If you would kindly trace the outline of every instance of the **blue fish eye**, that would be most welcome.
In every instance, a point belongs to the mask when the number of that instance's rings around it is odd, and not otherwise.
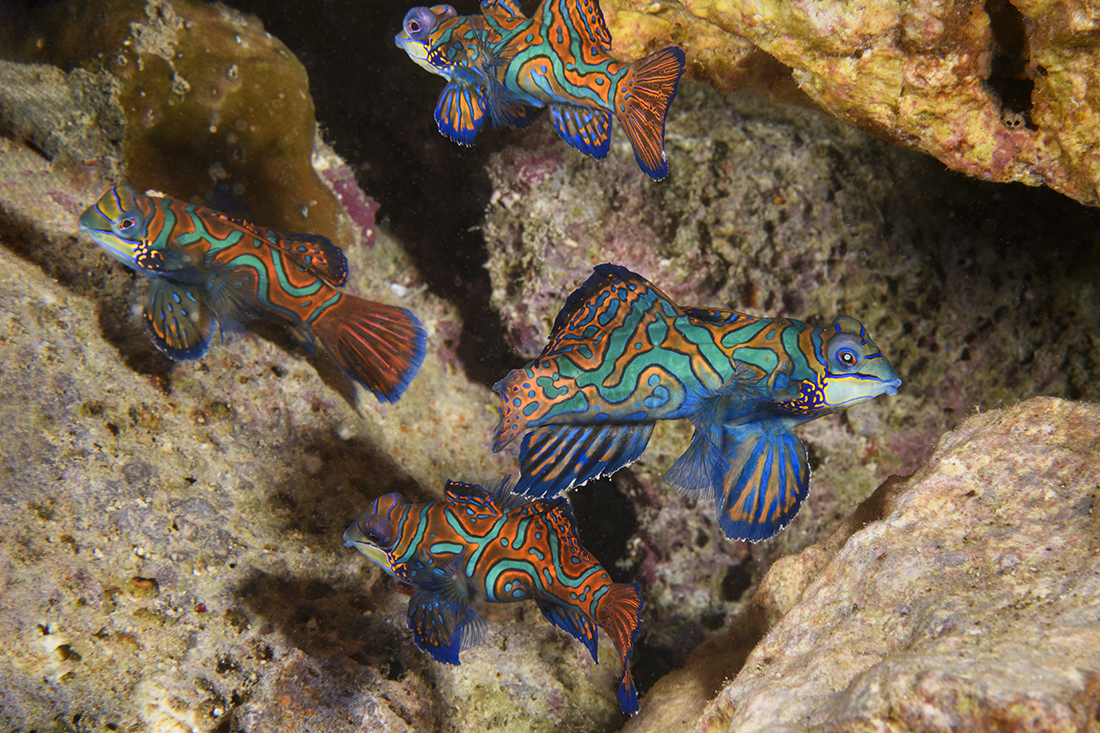
[[[864,352],[858,341],[853,335],[846,333],[839,333],[830,339],[827,352],[828,364],[830,369],[840,372],[852,372],[860,367],[864,359]]]

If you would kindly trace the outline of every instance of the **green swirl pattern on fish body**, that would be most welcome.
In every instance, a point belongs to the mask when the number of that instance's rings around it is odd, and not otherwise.
[[[684,69],[685,57],[679,47],[671,46],[632,63],[622,63],[610,55],[611,38],[596,0],[544,0],[528,19],[515,0],[482,0],[480,16],[458,16],[451,5],[411,8],[395,41],[420,66],[449,80],[436,106],[436,121],[441,133],[463,145],[471,145],[488,118],[497,126],[523,127],[531,123],[535,109],[549,106],[552,122],[563,139],[582,153],[603,159],[608,154],[612,113],[619,119],[633,147],[638,165],[656,181],[668,175],[664,143],[665,119]]]
[[[190,359],[202,356],[221,329],[246,317],[269,318],[305,330],[320,342],[346,373],[372,391],[381,401],[397,401],[419,368],[425,354],[425,335],[416,318],[406,310],[341,293],[347,278],[347,261],[341,249],[322,236],[265,229],[211,209],[164,197],[138,194],[129,184],[110,188],[80,219],[80,229],[118,259],[152,279],[142,316],[155,345],[172,359]]]

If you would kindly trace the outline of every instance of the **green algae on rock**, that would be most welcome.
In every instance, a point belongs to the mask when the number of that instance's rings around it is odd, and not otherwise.
[[[108,71],[119,80],[118,96],[126,121],[121,153],[126,179],[140,190],[157,190],[174,197],[200,202],[208,197],[215,181],[228,181],[234,195],[246,203],[255,220],[276,228],[326,235],[342,247],[350,244],[354,236],[340,217],[340,204],[314,171],[311,162],[316,135],[316,121],[305,68],[280,41],[264,31],[259,21],[222,5],[183,0],[99,0],[83,4],[62,3],[39,11],[25,34],[24,58],[48,61],[65,69],[80,66]]]

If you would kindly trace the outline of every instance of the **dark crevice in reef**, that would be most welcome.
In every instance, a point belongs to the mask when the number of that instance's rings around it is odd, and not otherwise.
[[[1028,42],[1024,15],[1008,0],[986,0],[985,9],[989,17],[994,44],[990,75],[985,81],[1002,102],[1002,116],[1007,126],[1014,127],[1025,125],[1031,129],[1036,129],[1031,117],[1032,103],[1031,98],[1034,82],[1028,75],[1029,53]]]
[[[432,113],[445,81],[416,66],[392,41],[410,4],[400,3],[365,3],[360,0],[332,0],[320,10],[312,0],[237,0],[229,4],[261,18],[266,29],[286,44],[306,66],[318,118],[326,137],[357,172],[359,184],[382,205],[379,215],[386,226],[404,243],[431,291],[457,305],[464,325],[457,348],[458,357],[470,379],[489,386],[521,363],[507,346],[499,316],[490,305],[491,285],[485,266],[487,251],[478,227],[492,191],[484,167],[490,152],[507,144],[508,133],[487,129],[472,148],[464,148],[438,134]],[[461,13],[477,13],[476,5],[469,3],[457,7]]]
[[[569,494],[569,502],[572,507],[582,545],[603,565],[615,582],[628,583],[633,581],[636,567],[623,568],[618,564],[628,556],[628,542],[638,529],[637,514],[631,501],[615,484],[610,477],[603,477],[588,483]]]

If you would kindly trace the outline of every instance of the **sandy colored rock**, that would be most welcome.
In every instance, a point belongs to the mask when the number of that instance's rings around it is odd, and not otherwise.
[[[22,64],[0,61],[0,109],[4,109],[3,126],[9,135],[18,139],[31,141],[48,158],[64,157],[77,163],[95,160],[109,153],[113,144],[120,142],[125,128],[121,110],[112,103],[118,92],[117,81],[107,73],[92,74],[78,69],[67,75],[54,66],[42,64]]]
[[[781,97],[792,98],[774,73],[761,78],[753,54],[740,43],[746,40],[789,68],[800,91],[832,115],[883,137],[934,156],[953,169],[986,180],[1048,186],[1086,204],[1100,205],[1100,161],[1092,143],[1100,130],[1096,29],[1100,21],[1094,6],[1084,0],[1059,3],[1026,0],[986,2],[971,0],[849,3],[829,0],[779,0],[775,2],[732,0],[675,0],[657,4],[635,0],[605,0],[602,5],[617,49],[654,48],[669,42],[683,43],[688,56],[688,74],[723,88],[751,87],[778,90]],[[733,55],[713,53],[718,47],[738,49]]]
[[[698,648],[689,667],[662,680],[642,703],[642,715],[626,727],[627,731],[980,730],[998,729],[1095,730],[1100,697],[1100,576],[1098,490],[1100,478],[1100,410],[1092,405],[1039,397],[1005,409],[976,415],[942,438],[929,462],[909,479],[888,482],[826,542],[776,564],[730,635]],[[698,716],[702,691],[739,667],[739,673]]]

